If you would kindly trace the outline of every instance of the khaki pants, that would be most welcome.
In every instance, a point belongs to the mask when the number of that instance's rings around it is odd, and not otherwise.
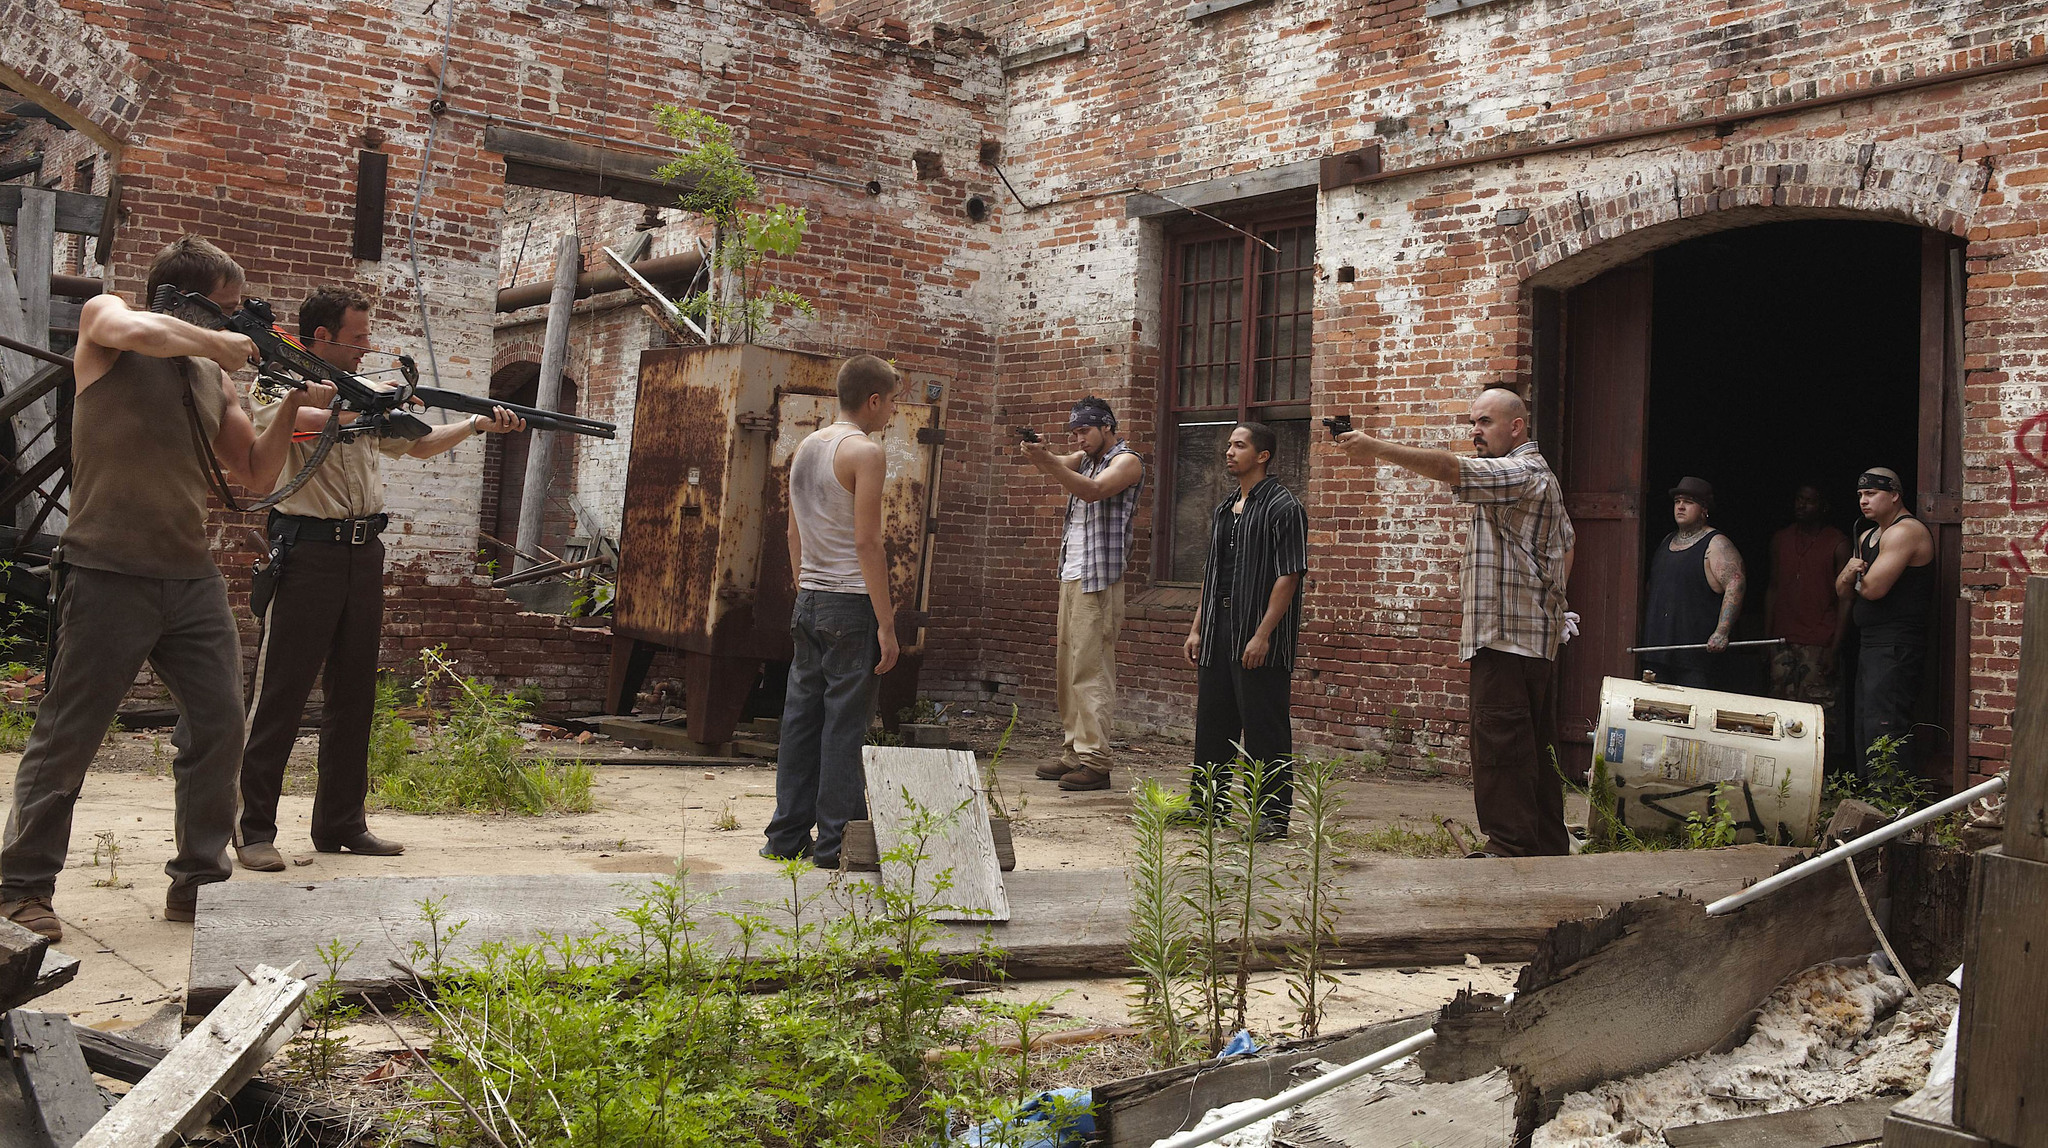
[[[1082,765],[1106,773],[1111,768],[1109,749],[1115,696],[1115,648],[1123,621],[1125,593],[1121,580],[1096,593],[1083,592],[1079,581],[1060,582],[1056,662],[1057,700],[1064,732],[1063,761],[1071,767]]]

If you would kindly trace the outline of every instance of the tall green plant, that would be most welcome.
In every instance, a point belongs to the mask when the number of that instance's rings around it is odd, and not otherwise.
[[[499,692],[483,681],[462,675],[438,646],[421,652],[423,675],[412,687],[422,702],[436,689],[447,690],[450,704],[444,717],[429,707],[426,746],[416,751],[413,727],[396,711],[401,692],[390,682],[380,683],[378,707],[372,725],[370,776],[373,793],[385,807],[417,812],[504,811],[535,815],[551,812],[587,812],[592,806],[593,771],[583,762],[560,763],[526,758],[518,723],[528,717],[529,702]]]
[[[1308,1039],[1318,1035],[1330,991],[1339,983],[1328,970],[1326,950],[1335,944],[1342,897],[1336,882],[1336,854],[1342,799],[1338,792],[1338,768],[1333,761],[1302,762],[1296,769],[1297,836],[1286,866],[1289,894],[1288,928],[1296,939],[1288,944],[1290,1000],[1296,1005],[1299,1035]]]
[[[1224,1046],[1225,1019],[1230,999],[1229,977],[1223,960],[1226,916],[1233,901],[1231,871],[1227,858],[1229,830],[1221,811],[1228,800],[1227,788],[1212,771],[1202,771],[1196,778],[1189,804],[1196,832],[1184,855],[1194,877],[1181,896],[1194,918],[1199,1000],[1205,1022],[1207,1051],[1213,1055]]]
[[[1156,780],[1146,779],[1138,788],[1134,810],[1135,833],[1135,864],[1131,876],[1133,898],[1129,942],[1139,999],[1133,1011],[1144,1033],[1154,1064],[1162,1069],[1181,1063],[1193,1041],[1187,1025],[1195,1013],[1199,988],[1195,978],[1200,964],[1195,937],[1197,920],[1186,893],[1192,878],[1173,848],[1168,829],[1175,815],[1188,809],[1187,797],[1164,789]]]
[[[707,327],[714,341],[752,343],[780,306],[809,317],[813,312],[811,301],[792,290],[760,280],[760,264],[769,257],[794,255],[805,235],[809,224],[804,208],[776,204],[761,212],[741,206],[759,198],[759,187],[738,152],[731,127],[703,111],[662,104],[655,107],[656,119],[678,147],[676,157],[656,172],[661,178],[688,185],[677,201],[682,210],[705,216],[715,225],[709,286],[677,301],[680,309]]]
[[[1261,956],[1261,938],[1276,929],[1281,919],[1274,907],[1282,886],[1272,853],[1260,836],[1262,798],[1278,766],[1248,758],[1240,749],[1230,810],[1231,837],[1224,851],[1229,895],[1227,925],[1231,932],[1231,1027],[1240,1030],[1247,1028],[1251,973]]]

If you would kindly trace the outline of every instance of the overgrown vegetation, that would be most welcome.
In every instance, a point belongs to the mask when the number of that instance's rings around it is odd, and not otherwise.
[[[703,111],[662,104],[655,107],[657,121],[675,143],[678,155],[656,172],[662,178],[690,185],[677,202],[683,210],[708,217],[715,227],[707,285],[676,301],[683,313],[706,328],[713,342],[752,343],[780,306],[809,317],[814,312],[810,300],[792,290],[760,281],[760,264],[770,256],[790,256],[800,247],[809,223],[804,208],[776,204],[763,211],[746,210],[741,205],[759,199],[759,188],[745,163],[740,159],[731,127]]]
[[[408,692],[384,675],[380,679],[371,736],[370,773],[372,798],[382,807],[413,812],[509,812],[529,815],[590,811],[594,773],[587,764],[527,758],[517,724],[530,713],[531,702],[498,692],[490,684],[460,674],[438,646],[421,653],[423,673]],[[425,717],[424,743],[403,710],[415,710]],[[429,704],[438,691],[448,698],[445,714]]]
[[[458,964],[442,907],[423,902],[432,941],[417,946],[415,960],[437,975],[433,990],[418,992],[411,1008],[432,1033],[433,1080],[422,1082],[412,1114],[441,1143],[636,1148],[679,1146],[874,1146],[936,1142],[971,1124],[1002,1121],[1028,1101],[1030,1051],[1044,1020],[1046,1002],[967,1008],[955,994],[936,941],[950,873],[916,879],[943,817],[916,810],[903,844],[885,856],[902,879],[813,885],[803,860],[782,867],[788,888],[780,902],[713,914],[681,878],[661,881],[610,928],[592,936],[547,936],[531,944],[484,943]],[[1014,1072],[983,1036],[1007,1031],[1020,1047]],[[966,959],[993,967],[999,954],[986,948]],[[1013,1142],[1001,1132],[983,1143]]]
[[[1828,778],[1823,791],[1822,819],[1826,819],[1843,800],[1854,799],[1863,801],[1889,814],[1920,808],[1934,800],[1934,784],[1912,771],[1902,760],[1911,744],[1910,735],[1879,737],[1869,748],[1864,770],[1860,773],[1849,771]]]

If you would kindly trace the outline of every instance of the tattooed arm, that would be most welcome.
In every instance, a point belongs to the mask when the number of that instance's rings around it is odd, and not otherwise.
[[[1739,616],[1746,591],[1746,576],[1741,556],[1734,544],[1725,534],[1717,534],[1711,542],[1705,560],[1707,578],[1710,588],[1721,592],[1723,600],[1717,626],[1707,645],[1710,652],[1726,651],[1733,626]]]

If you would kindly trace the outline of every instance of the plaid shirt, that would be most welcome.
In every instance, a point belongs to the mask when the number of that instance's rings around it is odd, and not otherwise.
[[[1455,499],[1473,506],[1460,575],[1463,608],[1459,656],[1466,661],[1484,647],[1550,661],[1561,646],[1565,600],[1563,561],[1574,545],[1575,533],[1563,506],[1561,486],[1533,442],[1527,442],[1502,457],[1459,456],[1460,477],[1454,488]]]
[[[1086,594],[1101,591],[1123,579],[1133,538],[1135,514],[1143,483],[1142,458],[1121,439],[1095,460],[1084,456],[1076,472],[1090,479],[1102,473],[1117,456],[1127,453],[1140,460],[1140,480],[1116,494],[1092,503],[1070,494],[1062,529],[1062,541],[1055,569],[1065,569],[1067,544],[1066,525],[1072,523],[1077,513],[1081,515],[1082,544],[1080,584]]]

